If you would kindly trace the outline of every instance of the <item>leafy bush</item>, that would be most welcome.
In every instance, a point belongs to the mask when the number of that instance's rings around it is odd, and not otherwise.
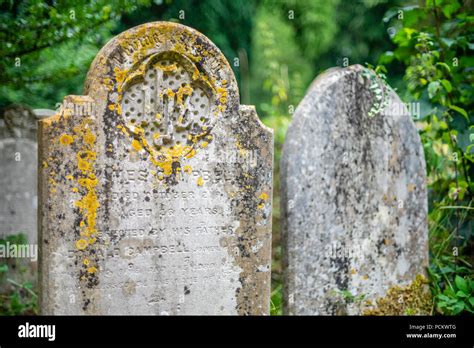
[[[430,259],[431,290],[435,300],[438,313],[453,315],[472,312],[472,296],[473,230],[474,154],[474,127],[471,113],[474,101],[473,42],[474,35],[472,9],[472,3],[450,0],[429,0],[422,6],[415,5],[391,10],[386,14],[386,21],[390,22],[393,33],[392,39],[396,46],[396,50],[387,52],[380,57],[380,64],[390,64],[390,70],[402,67],[405,71],[404,80],[407,87],[403,92],[406,101],[420,103],[422,111],[417,123],[424,148],[428,178],[429,200]]]
[[[22,279],[29,273],[29,262],[21,259],[5,259],[0,262],[0,315],[34,315],[38,314],[37,296],[35,286],[31,281]],[[0,239],[0,245],[22,245],[27,244],[27,238],[23,233],[8,236],[4,239]]]

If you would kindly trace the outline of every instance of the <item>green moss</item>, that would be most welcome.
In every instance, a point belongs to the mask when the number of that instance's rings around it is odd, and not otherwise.
[[[419,274],[412,283],[404,287],[396,286],[391,287],[387,292],[385,297],[377,298],[375,305],[370,301],[366,301],[365,305],[369,308],[363,311],[363,315],[430,315],[432,311],[432,306],[433,302],[431,294],[427,285],[428,281],[424,276]]]

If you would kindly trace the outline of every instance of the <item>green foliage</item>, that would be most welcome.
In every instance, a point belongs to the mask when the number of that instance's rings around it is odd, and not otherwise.
[[[337,8],[341,1],[337,0],[328,1],[324,0],[268,0],[263,2],[266,9],[273,9],[291,26],[295,36],[295,42],[298,46],[301,56],[311,61],[316,60],[331,47],[334,45],[333,39],[338,30],[337,22],[333,19],[337,17]]]
[[[249,61],[251,54],[251,35],[254,22],[254,17],[256,6],[256,0],[176,0],[163,3],[154,4],[149,8],[140,8],[136,11],[125,16],[115,31],[119,33],[133,26],[158,20],[178,22],[196,29],[209,37],[224,54],[232,67],[240,84],[243,103],[249,103],[248,99]]]
[[[397,31],[392,40],[396,45],[396,50],[387,52],[379,58],[381,63],[405,68],[404,79],[406,83],[405,100],[419,102],[422,108],[422,116],[418,123],[421,138],[425,152],[429,192],[429,216],[431,265],[429,271],[431,278],[431,289],[437,303],[437,310],[443,314],[458,314],[464,312],[472,312],[472,306],[469,301],[470,295],[460,290],[457,284],[463,284],[462,279],[468,284],[472,283],[473,215],[473,198],[474,186],[472,181],[474,172],[473,123],[471,112],[474,104],[473,81],[474,77],[472,52],[474,35],[472,9],[471,3],[451,0],[430,0],[421,6],[416,5],[390,10],[386,16]]]
[[[391,49],[392,45],[389,39],[389,34],[384,22],[384,14],[391,8],[397,5],[403,1],[397,0],[364,0],[348,1],[345,0],[341,1],[326,1],[336,4],[335,15],[329,18],[334,22],[337,29],[330,41],[329,47],[313,59],[313,64],[318,72],[334,66],[342,66],[346,57],[349,64],[363,64],[366,62],[376,64],[380,55],[387,50]],[[396,78],[398,71],[392,70],[392,77]],[[321,30],[318,26],[316,30]]]
[[[82,85],[89,66],[98,51],[111,36],[111,31],[116,25],[122,14],[136,10],[138,6],[148,6],[151,2],[147,0],[134,1],[128,0],[118,0],[113,3],[103,0],[92,1],[70,0],[50,3],[38,0],[28,1],[3,1],[0,5],[0,40],[2,44],[0,48],[0,107],[12,103],[26,103],[33,107],[53,108],[66,94],[81,94]]]
[[[270,304],[270,315],[282,315],[282,285],[278,284],[273,290],[271,293]]]
[[[263,113],[264,119],[268,117],[288,117],[290,113],[290,105],[294,108],[302,97],[304,93],[304,87],[312,80],[312,70],[310,64],[304,59],[296,42],[295,30],[291,25],[291,21],[282,16],[280,12],[274,7],[261,5],[255,14],[256,24],[252,35],[253,39],[252,51],[254,56],[251,62],[252,83],[252,98],[251,102],[256,104],[258,111]],[[286,130],[283,128],[283,135]]]
[[[2,290],[0,294],[0,315],[37,315],[38,311],[37,294],[33,284],[29,281],[21,281],[11,278],[16,278],[20,275],[28,273],[28,264],[19,259],[3,259],[0,263],[0,283]],[[7,236],[6,239],[0,239],[0,245],[22,245],[27,244],[26,234],[20,233],[13,235]],[[14,277],[12,272],[15,272]]]
[[[370,82],[369,89],[373,91],[374,96],[374,101],[370,108],[368,112],[368,117],[374,117],[380,114],[384,109],[387,105],[388,102],[386,93],[385,92],[387,87],[385,74],[379,71],[384,68],[378,67],[374,70],[372,66],[368,63],[368,68],[365,68],[362,72],[363,77]]]
[[[454,266],[457,264],[447,256],[440,257],[437,264],[430,267],[430,274],[433,280],[432,288],[432,292],[435,296],[437,304],[437,310],[440,314],[455,315],[459,314],[464,311],[474,314],[474,281],[472,278],[470,267],[462,266]]]

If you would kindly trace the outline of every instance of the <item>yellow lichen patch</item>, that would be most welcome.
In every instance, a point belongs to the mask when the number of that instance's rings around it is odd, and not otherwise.
[[[125,127],[124,127],[121,125],[117,125],[117,128],[124,134],[128,136],[129,134]]]
[[[128,71],[127,69],[123,70],[117,67],[114,68],[115,79],[118,84],[120,84],[125,80],[127,73],[128,75]]]
[[[262,209],[266,206],[265,205],[264,203],[260,203],[257,207],[258,209]]]
[[[174,146],[159,153],[159,155],[154,158],[154,163],[162,169],[165,176],[171,175],[173,170],[173,163],[179,163],[183,156],[186,157],[192,150],[191,146],[186,146],[182,144]]]
[[[195,67],[192,74],[192,80],[194,80],[194,81],[199,79],[200,77],[200,73],[198,69],[196,68],[198,67]]]
[[[80,240],[76,241],[76,248],[80,250],[84,250],[87,246],[88,245],[87,241],[83,239],[78,239]]]
[[[241,156],[246,157],[247,155],[247,151],[240,142],[238,139],[236,142],[236,146],[238,149]]]
[[[114,111],[116,107],[115,104],[110,104],[109,106],[108,104],[108,109],[112,111]]]
[[[68,180],[73,180],[74,179],[73,175],[67,175],[66,178]]]
[[[193,88],[188,84],[183,85],[185,86],[180,86],[176,94],[177,96],[177,102],[178,104],[182,104],[183,102],[183,97],[184,95],[191,96],[193,91]]]
[[[190,165],[186,165],[183,170],[185,173],[190,174],[192,171],[192,167]]]
[[[81,171],[85,172],[89,170],[90,170],[90,163],[80,158],[78,158],[78,167]]]
[[[93,151],[85,150],[83,151],[78,151],[76,155],[78,168],[82,171],[83,174],[86,174],[90,172],[92,168],[92,166],[96,158],[96,153]]]
[[[138,140],[134,139],[132,141],[132,148],[136,151],[141,151],[143,148]]]
[[[259,197],[261,199],[265,201],[269,198],[268,194],[267,194],[264,192],[262,192]]]
[[[73,137],[67,134],[63,134],[60,138],[59,140],[62,145],[69,145],[74,141]]]
[[[45,161],[44,160],[42,164],[43,168],[48,168],[48,163]]]
[[[111,79],[109,78],[105,78],[104,80],[103,78],[103,83],[107,89],[107,90],[112,91],[113,89],[113,83]]]
[[[388,290],[385,297],[378,298],[375,304],[370,301],[366,301],[365,305],[370,308],[363,311],[363,315],[430,315],[432,307],[432,298],[428,285],[427,287],[428,281],[423,275],[419,274],[412,283],[404,287],[398,286],[394,286],[389,289]]]
[[[202,142],[200,146],[203,148],[206,148],[209,144],[210,143],[203,141],[205,142]]]
[[[204,181],[202,177],[198,177],[197,181],[197,185],[199,186],[203,186],[204,185]]]
[[[219,87],[216,90],[218,94],[218,100],[219,100],[221,104],[223,104],[227,103],[227,90],[225,88]]]
[[[172,89],[168,88],[169,89],[166,89],[164,93],[170,98],[174,98],[175,94],[175,93]]]
[[[97,272],[97,268],[94,266],[89,267],[87,268],[87,272],[92,274]]]
[[[84,216],[87,222],[87,227],[88,235],[92,235],[95,231],[95,221],[97,216],[96,211],[99,206],[99,203],[97,199],[97,196],[94,190],[90,190],[81,200],[75,202],[75,206],[79,208]]]
[[[76,243],[76,247],[81,250],[86,249],[88,245],[94,244],[97,239],[93,236],[97,234],[96,226],[97,212],[100,205],[97,196],[96,187],[98,184],[98,179],[96,176],[94,166],[97,155],[95,151],[96,135],[91,131],[91,119],[86,119],[79,125],[74,127],[75,137],[80,147],[76,154],[77,168],[80,173],[77,178],[77,183],[79,184],[79,188],[76,187],[72,188],[73,192],[81,193],[80,199],[73,204],[78,208],[82,218],[79,224],[81,238]],[[94,266],[90,266],[90,259],[86,257],[83,264],[90,267],[88,268],[97,270]]]
[[[163,65],[162,62],[159,62],[153,66],[156,68],[158,68],[165,72],[173,72],[177,70],[177,64],[175,63],[168,65]]]
[[[191,148],[191,149],[184,157],[188,159],[189,159],[195,156],[196,150],[193,148]]]

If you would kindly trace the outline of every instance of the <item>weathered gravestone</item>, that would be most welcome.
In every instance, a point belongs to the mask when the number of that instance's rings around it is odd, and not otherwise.
[[[37,243],[37,222],[36,218],[37,200],[37,153],[36,136],[37,122],[34,112],[29,108],[19,105],[13,105],[2,110],[0,122],[0,239],[4,239],[10,235],[24,233],[30,243]]]
[[[8,271],[0,273],[0,292],[8,292],[18,287],[14,283],[21,284],[29,282],[36,285],[37,271],[37,168],[37,119],[49,110],[42,109],[42,115],[26,106],[13,104],[0,110],[0,238],[3,242],[0,246],[0,265],[7,265]]]
[[[116,37],[101,50],[92,64],[85,85],[85,96],[67,96],[60,113],[40,123],[40,158],[43,165],[40,177],[40,306],[43,314],[264,314],[269,313],[273,133],[261,124],[253,107],[239,105],[238,87],[233,73],[224,56],[206,37],[190,28],[174,23],[156,22],[133,28]]]
[[[381,300],[392,289],[409,288],[418,275],[423,275],[428,264],[427,223],[427,195],[425,185],[425,169],[423,151],[417,131],[405,106],[394,92],[367,69],[357,65],[342,69],[332,69],[318,77],[297,109],[287,134],[281,162],[284,259],[284,311],[288,314],[314,314],[325,315],[366,313],[374,309],[376,299]],[[406,301],[404,296],[397,300]]]

